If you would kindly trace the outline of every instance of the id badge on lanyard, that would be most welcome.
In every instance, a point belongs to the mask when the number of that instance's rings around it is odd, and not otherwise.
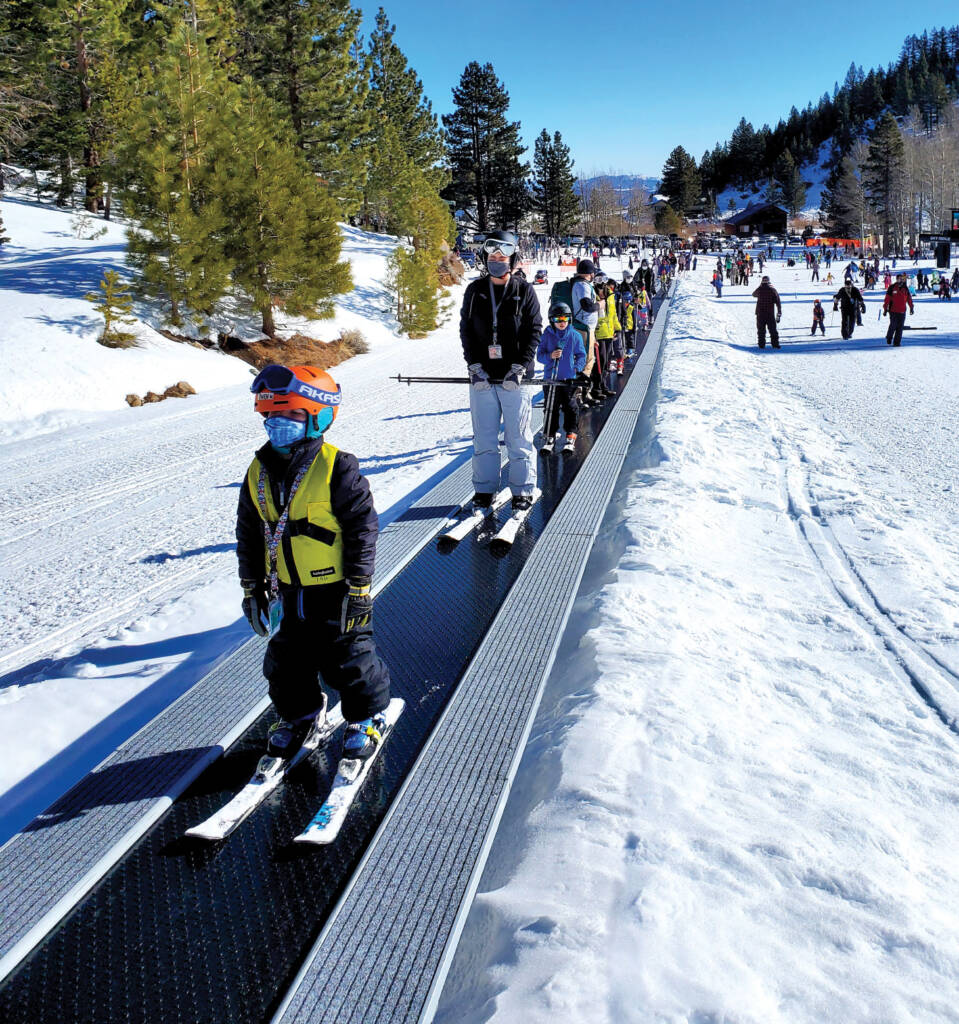
[[[282,599],[278,596],[271,598],[268,606],[269,632],[269,637],[273,637],[278,631],[282,622],[283,616],[283,612]]]
[[[494,287],[490,279],[490,296],[492,319],[492,342],[488,347],[488,352],[490,360],[498,360],[502,358],[503,347],[498,343],[498,305],[495,298]],[[504,299],[506,290],[504,286]]]
[[[257,492],[258,502],[263,520],[264,533],[270,564],[269,580],[271,597],[268,606],[269,634],[271,638],[279,631],[283,618],[283,607],[279,587],[277,563],[277,552],[287,524],[294,497],[301,482],[310,465],[303,466],[298,472],[291,487],[289,497],[277,523],[275,530],[271,530],[268,521],[269,517],[265,499],[266,475],[265,469],[261,464]]]

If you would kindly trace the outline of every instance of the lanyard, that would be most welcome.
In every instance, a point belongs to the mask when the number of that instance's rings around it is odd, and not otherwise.
[[[290,511],[297,489],[310,466],[308,462],[298,471],[291,488],[288,500],[282,511],[275,530],[271,530],[268,521],[269,517],[265,499],[266,475],[265,467],[261,465],[258,478],[257,495],[259,507],[263,518],[263,525],[270,563],[270,585],[272,598],[276,599],[278,593],[277,551],[288,521]]]
[[[490,287],[490,295],[492,319],[492,332],[494,345],[498,343],[498,309],[502,302],[506,297],[506,293],[509,283],[509,278],[504,285],[503,298],[498,304],[495,298],[495,290],[492,279],[489,279]]]

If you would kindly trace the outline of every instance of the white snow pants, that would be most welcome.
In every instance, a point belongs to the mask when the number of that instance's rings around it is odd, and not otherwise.
[[[533,441],[531,388],[522,386],[510,392],[499,385],[493,385],[489,390],[479,391],[470,386],[470,407],[474,439],[474,452],[472,460],[472,471],[474,490],[480,493],[495,493],[499,488],[500,473],[499,428],[502,419],[509,460],[508,482],[513,495],[531,495],[536,485],[536,459]]]

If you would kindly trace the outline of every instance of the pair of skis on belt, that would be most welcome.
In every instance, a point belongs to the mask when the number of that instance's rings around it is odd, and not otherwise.
[[[185,831],[187,836],[209,841],[218,841],[226,838],[270,796],[296,767],[329,742],[345,723],[338,703],[325,714],[318,716],[317,721],[294,756],[286,760],[263,755],[251,780],[229,801],[209,818]],[[364,760],[342,758],[339,762],[329,795],[320,809],[301,833],[294,838],[294,842],[326,845],[335,840],[363,784],[405,707],[404,700],[393,698],[383,713],[386,722],[379,742],[370,757]]]
[[[507,487],[494,495],[491,504],[485,507],[474,506],[471,502],[466,503],[447,521],[450,525],[439,537],[440,548],[448,548],[457,544],[479,527],[481,535],[492,533],[489,543],[492,553],[503,553],[512,546],[520,528],[526,520],[542,493],[538,488],[533,491],[531,507],[514,511],[508,519],[499,528],[494,531],[496,512],[510,501],[512,497],[511,489]]]

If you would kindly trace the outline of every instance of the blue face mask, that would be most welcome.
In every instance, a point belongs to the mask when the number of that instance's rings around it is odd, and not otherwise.
[[[292,445],[305,438],[307,423],[280,416],[272,416],[264,420],[264,426],[272,446],[279,451],[286,453]]]

